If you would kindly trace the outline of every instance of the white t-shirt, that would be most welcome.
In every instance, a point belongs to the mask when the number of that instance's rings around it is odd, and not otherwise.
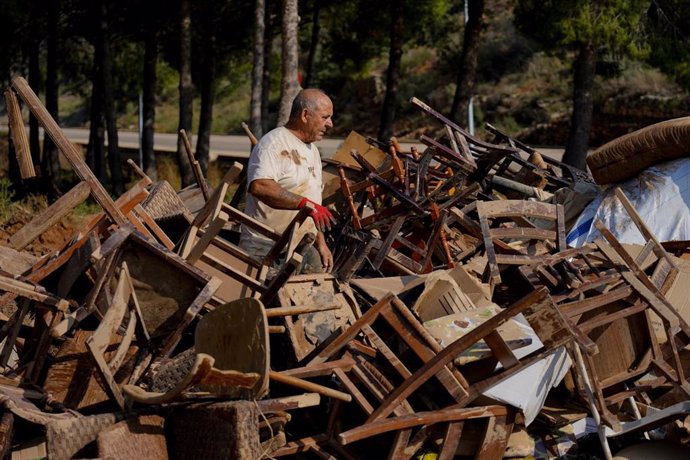
[[[272,179],[289,192],[307,198],[321,205],[323,188],[321,158],[318,150],[314,144],[305,144],[285,127],[279,127],[264,135],[251,153],[248,163],[247,176],[247,187],[256,179]],[[280,233],[283,233],[298,211],[294,210],[280,210],[272,208],[259,200],[250,193],[247,192],[245,213],[256,220],[265,224]],[[239,245],[259,257],[265,255],[274,242],[246,226],[243,226]],[[316,228],[311,219],[307,219],[301,230],[316,233]]]

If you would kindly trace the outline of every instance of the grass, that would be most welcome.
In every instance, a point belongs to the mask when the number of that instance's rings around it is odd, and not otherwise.
[[[2,177],[0,180],[0,222],[5,223],[12,215],[14,211],[14,203],[13,199],[14,195],[14,191],[12,189],[12,184],[8,178]]]

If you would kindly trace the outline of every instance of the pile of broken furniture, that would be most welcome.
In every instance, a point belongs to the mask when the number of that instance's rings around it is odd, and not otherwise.
[[[594,418],[605,455],[609,440],[656,428],[686,412],[690,391],[682,362],[690,328],[667,298],[677,287],[678,263],[653,236],[622,193],[618,197],[648,242],[644,247],[622,246],[606,228],[599,228],[605,238],[582,248],[567,248],[564,236],[569,212],[556,198],[589,176],[546,157],[491,127],[495,144],[479,140],[416,99],[411,101],[444,128],[440,136],[420,138],[428,149],[405,152],[393,138],[388,146],[352,134],[324,169],[324,202],[337,210],[340,225],[327,236],[337,260],[333,274],[298,274],[303,255],[314,238],[300,229],[310,210],[301,210],[283,234],[253,220],[225,198],[229,188],[242,180],[242,165],[234,164],[217,187],[210,191],[190,151],[199,186],[178,194],[165,182],[154,183],[133,164],[140,181],[113,201],[23,79],[15,77],[6,97],[11,126],[22,126],[17,94],[63,153],[81,182],[11,237],[10,247],[0,247],[0,305],[5,313],[0,331],[0,404],[0,451],[18,458],[273,458],[296,455],[306,458],[410,458],[428,451],[445,460],[458,455],[490,459],[534,454],[510,444],[511,434],[521,431],[539,415],[549,390],[567,376],[570,390]],[[103,208],[61,250],[36,258],[22,250],[87,198]],[[276,243],[261,261],[237,245],[239,224],[251,226]],[[22,128],[10,129],[23,177],[32,177],[32,167]],[[511,385],[523,395],[506,394]]]

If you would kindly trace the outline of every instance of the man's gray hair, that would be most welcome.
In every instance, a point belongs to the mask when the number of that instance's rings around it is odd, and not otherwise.
[[[298,93],[293,101],[290,114],[289,120],[298,119],[303,110],[306,109],[311,112],[313,112],[318,108],[321,97],[328,97],[324,91],[314,88],[306,88],[308,89],[303,89]]]

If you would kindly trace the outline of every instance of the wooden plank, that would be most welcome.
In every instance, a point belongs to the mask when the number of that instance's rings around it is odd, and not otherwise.
[[[29,310],[29,307],[31,303],[28,299],[24,299],[18,304],[18,309],[12,319],[10,332],[5,339],[5,343],[0,356],[0,366],[7,367],[9,359],[14,347],[25,317]],[[10,321],[6,322],[9,326]]]
[[[383,308],[388,305],[393,297],[393,294],[389,293],[373,306],[353,324],[322,350],[310,361],[309,365],[322,363],[326,361],[340,350],[346,346],[349,341],[355,338],[361,332],[363,327],[371,323],[380,313]]]
[[[89,185],[85,182],[80,182],[68,192],[58,199],[57,201],[34,217],[31,221],[23,226],[20,230],[10,237],[10,246],[17,250],[22,250],[35,239],[42,234],[68,214],[77,206],[87,199],[91,191]]]
[[[537,228],[531,228],[517,227],[515,228],[497,228],[491,229],[491,236],[495,238],[526,239],[557,240],[557,233],[554,231]]]
[[[279,372],[269,371],[270,380],[280,383],[323,395],[328,397],[347,402],[352,401],[352,395],[339,391],[302,379],[292,376],[283,374]]]
[[[355,363],[351,357],[346,356],[341,359],[319,364],[290,369],[281,371],[281,374],[288,376],[292,376],[300,378],[319,377],[317,376],[331,375],[335,370],[339,369],[346,372],[350,370]]]
[[[201,191],[205,201],[209,201],[210,195],[208,185],[202,171],[199,163],[196,159],[189,139],[185,130],[181,129],[179,133],[183,141],[184,147],[197,183]]]
[[[143,179],[115,200],[116,205],[124,215],[130,213],[134,208],[148,197],[149,193],[146,188],[150,182],[150,179],[145,180]],[[109,224],[104,213],[100,212],[85,224],[80,230],[81,233],[86,233],[97,228],[97,233],[102,234]]]
[[[134,207],[134,211],[139,218],[153,234],[160,243],[164,245],[167,249],[172,251],[174,249],[175,245],[160,227],[146,210],[139,204]]]
[[[340,369],[336,369],[334,373],[346,390],[350,392],[355,401],[366,414],[368,415],[373,412],[374,408],[358,388],[346,372]],[[362,378],[356,370],[360,370],[356,367],[352,369],[353,373],[361,383],[368,387],[370,392],[381,401],[382,396],[378,391],[378,389],[368,384],[366,377]]]
[[[215,218],[224,200],[229,185],[234,183],[240,175],[244,167],[239,162],[234,162],[231,168],[224,175],[219,185],[214,189],[213,193],[204,206],[197,214],[192,222],[191,226],[196,227],[201,227],[205,224],[207,220]]]
[[[225,212],[220,212],[218,216],[213,219],[204,232],[185,257],[185,258],[189,263],[194,264],[203,256],[207,248],[216,237],[228,221],[229,216]],[[188,237],[193,238],[191,234]]]
[[[410,429],[396,431],[395,438],[393,444],[388,456],[388,460],[405,460],[410,458],[412,456],[406,454],[406,448],[408,447],[408,443],[410,439],[412,430]]]
[[[529,294],[492,318],[450,344],[426,363],[394,390],[376,411],[369,417],[368,422],[372,422],[388,415],[411,394],[445,366],[461,352],[484,337],[492,331],[516,315],[536,306],[543,308],[551,302],[547,295],[546,289],[542,288]],[[509,370],[504,371],[505,376],[512,373],[510,371],[517,370],[521,366],[515,366]]]
[[[454,407],[433,411],[425,411],[382,420],[378,420],[362,425],[339,434],[338,439],[341,444],[345,445],[373,436],[392,431],[410,428],[422,425],[427,425],[444,422],[455,422],[459,421],[494,417],[507,414],[508,408],[505,406],[483,406],[472,408],[460,408]]]
[[[292,238],[295,231],[311,214],[315,209],[309,202],[307,205],[301,209],[297,213],[285,230],[276,241],[264,258],[262,263],[266,266],[271,266],[278,258]],[[288,258],[291,254],[287,254]]]
[[[32,160],[29,143],[26,132],[20,107],[15,93],[10,88],[4,92],[5,97],[9,128],[10,133],[22,179],[28,179],[36,176],[35,169]]]
[[[125,224],[127,220],[125,216],[117,207],[112,199],[82,158],[81,154],[76,146],[71,143],[28,84],[24,78],[17,76],[12,79],[12,86],[26,104],[58,148],[65,156],[79,178],[89,184],[93,198],[102,206],[105,212],[113,222],[119,225]]]
[[[280,289],[297,270],[302,262],[302,256],[295,252],[286,263],[282,266],[280,271],[266,287],[264,291],[261,295],[261,301],[266,305],[270,305]]]
[[[305,305],[299,306],[280,307],[266,308],[266,314],[268,318],[296,315],[325,311],[336,310],[342,307],[340,304],[322,305],[318,305],[306,306]]]
[[[597,222],[597,228],[607,240],[610,246],[601,240],[594,242],[601,251],[612,263],[626,265],[631,271],[624,270],[620,273],[623,277],[641,296],[647,300],[657,313],[673,327],[682,324],[683,328],[686,333],[690,333],[690,329],[675,310],[653,284],[646,275],[608,229],[604,227],[601,222]]]
[[[321,399],[319,393],[306,393],[301,395],[269,399],[260,400],[256,402],[260,411],[264,413],[269,413],[316,406],[320,404]]]
[[[506,370],[520,363],[513,353],[511,349],[496,330],[495,330],[488,333],[484,338],[484,340],[494,354]]]
[[[506,448],[510,435],[513,430],[513,425],[514,415],[510,410],[505,413],[499,414],[490,418],[486,427],[483,438],[475,459],[480,460],[492,460],[502,458]]]
[[[645,223],[625,194],[618,186],[614,190],[616,197],[620,200],[634,223],[645,239],[653,241],[655,248],[655,253],[658,257],[666,260],[672,267],[677,268],[674,262],[668,254],[663,248],[653,233],[648,228]]]
[[[460,438],[464,423],[462,420],[457,422],[452,422],[448,424],[446,429],[442,448],[437,460],[453,460],[460,442]]]
[[[10,292],[25,298],[47,305],[54,307],[59,311],[65,311],[69,308],[69,303],[67,300],[59,298],[48,293],[42,287],[0,275],[0,290]]]

